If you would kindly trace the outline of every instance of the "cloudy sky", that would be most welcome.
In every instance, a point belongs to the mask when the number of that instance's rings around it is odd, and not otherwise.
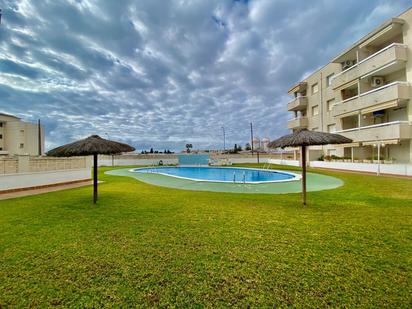
[[[286,109],[288,87],[327,62],[341,50],[386,20],[399,14],[410,5],[410,0],[242,0],[133,0],[48,0],[0,0],[0,7],[3,13],[0,29],[0,111],[17,115],[30,122],[40,118],[46,126],[48,148],[93,134],[97,134],[130,143],[138,148],[181,149],[186,142],[194,143],[194,148],[222,147],[222,125],[226,128],[227,144],[244,143],[249,140],[249,122],[253,120],[256,136],[273,138],[285,133],[288,116]]]

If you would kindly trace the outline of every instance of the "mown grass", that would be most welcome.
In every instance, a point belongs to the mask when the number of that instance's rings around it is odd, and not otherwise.
[[[411,249],[412,180],[320,171],[345,180],[345,186],[334,190],[308,193],[309,207],[303,208],[300,204],[300,194],[269,195],[217,193],[185,191],[152,186],[127,177],[119,177],[102,174],[105,168],[100,170],[100,198],[97,207],[91,204],[91,187],[57,192],[0,202],[0,307],[56,306],[67,307],[169,306],[174,307],[271,307],[275,306],[312,307],[385,307],[392,308],[411,307]]]

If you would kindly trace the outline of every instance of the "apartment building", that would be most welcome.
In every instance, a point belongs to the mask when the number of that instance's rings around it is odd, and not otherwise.
[[[289,89],[288,93],[293,96],[293,100],[288,103],[288,111],[293,112],[294,116],[288,123],[288,128],[294,130],[301,128],[341,134],[353,140],[352,144],[313,147],[309,148],[309,159],[314,160],[323,155],[333,155],[350,158],[354,160],[366,160],[376,158],[379,152],[379,158],[394,161],[398,163],[412,163],[412,43],[412,8],[397,17],[390,19],[339,54],[329,63]]]
[[[39,135],[39,125],[22,121],[20,118],[11,115],[0,113],[0,155],[20,155],[27,154],[35,156],[35,155],[44,154],[44,127],[40,125],[40,138]]]

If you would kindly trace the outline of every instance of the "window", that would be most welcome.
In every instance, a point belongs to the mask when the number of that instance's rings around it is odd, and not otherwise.
[[[2,149],[4,148],[0,147],[0,151],[4,150]]]
[[[328,111],[332,111],[333,108],[335,104],[335,99],[331,99],[327,101],[327,105]]]
[[[329,125],[327,126],[328,130],[329,133],[333,133],[336,132],[336,125],[334,124]]]
[[[24,143],[20,143],[19,148],[22,149],[24,148]]]
[[[313,84],[311,88],[312,92],[312,94],[314,94],[318,92],[318,84],[316,83],[317,84]]]
[[[0,123],[0,127],[3,127],[3,123],[1,121]]]
[[[327,152],[329,156],[335,155],[335,157],[337,153],[336,149],[328,149]]]
[[[24,132],[23,128],[22,130],[20,130],[21,133],[25,133]]]
[[[312,116],[315,116],[319,114],[319,109],[318,105],[314,106],[312,108]]]
[[[0,139],[4,138],[3,137],[2,133],[1,135],[0,133]]]
[[[334,76],[334,73],[331,74],[326,77],[326,82],[328,88],[331,84]]]

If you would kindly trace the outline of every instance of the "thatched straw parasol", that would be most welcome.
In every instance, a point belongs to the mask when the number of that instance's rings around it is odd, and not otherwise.
[[[98,154],[109,154],[109,155],[122,153],[123,152],[127,152],[134,151],[135,148],[126,144],[120,143],[113,141],[107,140],[102,138],[97,135],[93,135],[89,137],[69,144],[61,146],[47,152],[47,156],[58,157],[84,156],[93,155],[94,166],[93,171],[93,177],[94,189],[93,202],[96,203],[97,199],[97,172],[98,166],[97,162],[98,158]]]
[[[314,131],[310,131],[306,129],[299,129],[293,133],[282,137],[269,143],[267,147],[272,148],[301,147],[302,173],[302,197],[303,205],[306,205],[306,146],[316,145],[339,144],[351,143],[352,140],[341,135],[322,132]]]

